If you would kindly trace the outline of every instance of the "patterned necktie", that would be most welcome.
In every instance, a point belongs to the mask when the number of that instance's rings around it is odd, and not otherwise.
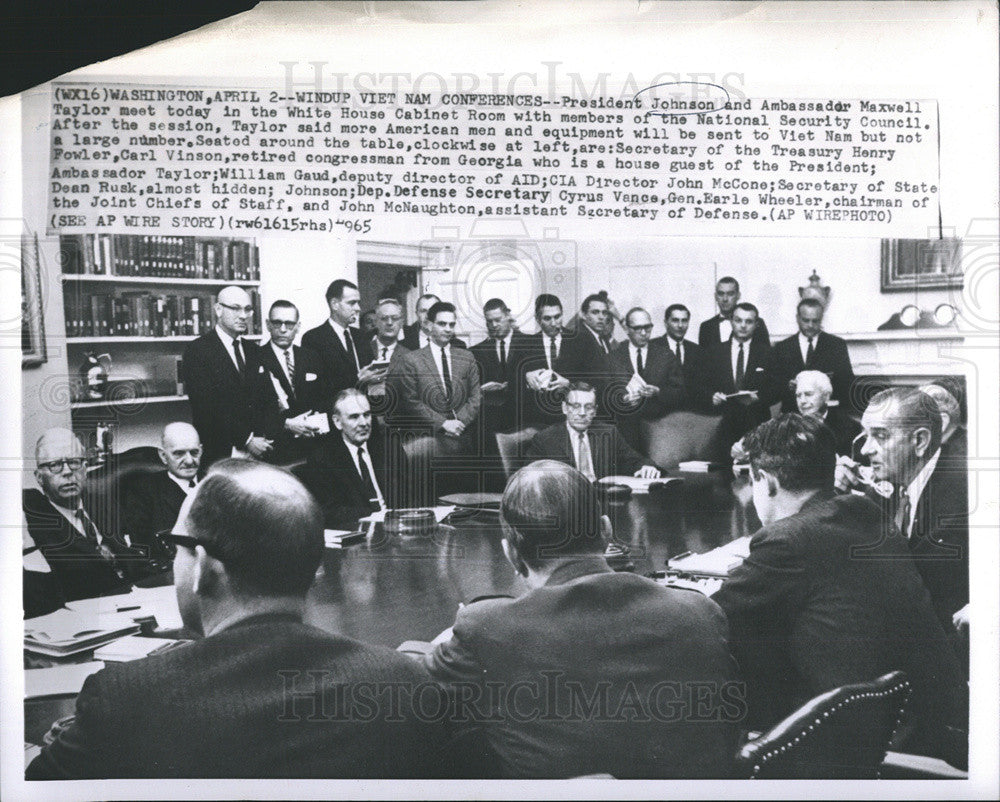
[[[239,373],[241,377],[245,375],[246,367],[242,352],[241,339],[238,337],[233,339],[233,349],[236,360]]]
[[[376,511],[382,507],[379,501],[379,496],[365,458],[365,450],[363,446],[358,446],[357,451],[359,471],[365,493],[369,500],[372,511]]]
[[[450,404],[452,397],[452,390],[451,375],[446,347],[441,346],[441,356],[442,372],[445,390],[446,403]]]
[[[501,372],[506,372],[506,354],[505,341],[501,339],[499,342],[499,361]]]
[[[745,371],[745,363],[744,344],[740,342],[736,366],[735,385],[737,390],[740,391],[744,389]]]
[[[644,368],[642,350],[641,348],[636,350],[636,366],[638,375],[642,378],[644,378]]]
[[[82,528],[86,538],[100,554],[101,558],[111,564],[120,578],[124,577],[122,573],[115,563],[116,559],[114,552],[105,542],[101,542],[97,528],[90,517],[81,506],[76,512],[76,517]]]
[[[550,338],[550,346],[549,350],[550,364],[549,368],[554,369],[555,364],[558,357],[556,341],[555,335]]]
[[[805,363],[807,367],[812,363],[814,354],[814,340],[811,336],[809,339],[808,337],[808,342],[806,354],[806,361]]]
[[[345,347],[353,362],[356,370],[360,370],[360,366],[349,327],[344,327],[344,335]]]
[[[293,362],[292,347],[290,347],[284,351],[284,355],[287,373],[290,385],[294,388],[295,379],[294,364]]]
[[[594,473],[592,462],[590,458],[589,443],[585,432],[578,432],[578,441],[577,460],[579,469],[590,481],[594,481],[596,477]]]

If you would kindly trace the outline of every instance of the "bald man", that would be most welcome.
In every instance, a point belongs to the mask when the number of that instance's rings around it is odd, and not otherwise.
[[[86,500],[87,473],[84,447],[70,430],[55,428],[45,432],[36,443],[34,475],[40,489],[25,489],[22,496],[24,516],[33,545],[25,549],[25,561],[36,549],[43,554],[66,601],[128,591],[138,555],[119,537],[107,530],[97,508]]]
[[[217,460],[232,456],[247,456],[259,459],[266,458],[273,448],[274,439],[283,423],[269,375],[261,362],[258,345],[246,339],[254,311],[250,296],[241,287],[229,286],[219,292],[214,308],[217,324],[214,329],[191,342],[184,351],[183,366],[185,388],[190,400],[193,423],[200,436],[203,448],[202,462],[206,467]]]
[[[163,430],[158,451],[164,470],[133,475],[122,489],[122,532],[128,534],[132,543],[150,548],[152,556],[162,557],[156,534],[173,526],[183,502],[197,487],[203,449],[197,430],[186,422],[171,422]]]

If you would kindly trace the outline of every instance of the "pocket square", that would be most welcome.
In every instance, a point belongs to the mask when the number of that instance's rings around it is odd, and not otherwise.
[[[310,381],[314,381],[317,379],[317,375],[314,373],[309,373],[308,371],[305,375],[305,381],[310,382]]]
[[[262,365],[258,367],[258,373],[261,374],[265,373],[265,369],[263,365]]]

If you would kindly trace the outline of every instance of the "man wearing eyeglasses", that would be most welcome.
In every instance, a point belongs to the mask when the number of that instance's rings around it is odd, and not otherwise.
[[[597,409],[596,393],[592,386],[583,382],[572,382],[562,405],[565,420],[540,431],[533,438],[526,453],[528,460],[553,459],[576,468],[591,481],[611,475],[632,475],[643,478],[658,478],[661,472],[629,445],[613,425],[601,423],[593,424]]]
[[[628,311],[624,318],[627,340],[614,346],[609,357],[611,380],[609,399],[619,430],[633,448],[641,449],[639,419],[656,419],[681,406],[685,397],[683,372],[677,357],[660,341],[651,341],[652,319],[645,309],[636,307]]]
[[[305,489],[291,474],[264,463],[227,459],[211,469],[195,493],[185,501],[172,531],[159,536],[174,548],[173,574],[179,610],[186,629],[202,636],[184,646],[127,663],[112,663],[86,680],[77,700],[75,720],[27,766],[26,780],[97,778],[387,778],[440,776],[439,756],[444,743],[442,719],[418,712],[444,709],[424,669],[401,654],[317,629],[304,623],[307,594],[324,554],[322,514]]]
[[[122,485],[122,531],[128,535],[133,545],[149,548],[153,559],[162,559],[162,546],[155,537],[156,533],[170,527],[176,519],[184,500],[195,491],[198,483],[203,450],[198,433],[189,423],[177,421],[168,424],[163,428],[158,453],[165,470],[134,475]]]
[[[190,400],[193,423],[200,436],[203,448],[202,463],[207,466],[220,459],[231,456],[249,456],[263,460],[273,448],[273,433],[269,428],[277,418],[277,402],[267,373],[261,362],[259,345],[246,339],[254,311],[250,296],[241,287],[229,286],[220,291],[214,309],[218,323],[214,330],[195,339],[185,349],[183,360],[185,388]]]
[[[299,312],[294,304],[286,300],[276,300],[270,307],[266,321],[270,340],[260,348],[261,362],[268,374],[270,388],[277,399],[279,414],[278,424],[272,430],[275,434],[274,446],[266,458],[269,462],[283,464],[305,459],[317,436],[328,431],[329,420],[319,423],[316,413],[320,413],[319,418],[329,414],[331,394],[323,362],[313,350],[293,344],[300,325]]]
[[[130,575],[139,555],[114,533],[108,531],[96,508],[86,500],[87,474],[84,448],[72,431],[57,428],[46,431],[37,441],[35,453],[36,465],[34,475],[40,489],[26,489],[23,493],[23,509],[32,545],[25,549],[25,559],[37,548],[47,562],[67,601],[115,593],[127,592],[130,586]]]

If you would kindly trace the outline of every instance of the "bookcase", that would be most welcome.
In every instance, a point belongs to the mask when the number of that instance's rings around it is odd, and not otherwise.
[[[187,343],[214,328],[213,303],[216,295],[223,286],[239,285],[249,293],[255,310],[249,338],[261,336],[259,251],[255,240],[244,238],[111,234],[60,235],[60,263],[72,427],[88,441],[88,433],[111,425],[122,442],[130,442],[129,426],[151,430],[171,420],[190,420],[180,374],[181,356]],[[110,362],[107,389],[99,399],[88,398],[86,376],[81,369],[90,354],[101,359],[104,366]]]

